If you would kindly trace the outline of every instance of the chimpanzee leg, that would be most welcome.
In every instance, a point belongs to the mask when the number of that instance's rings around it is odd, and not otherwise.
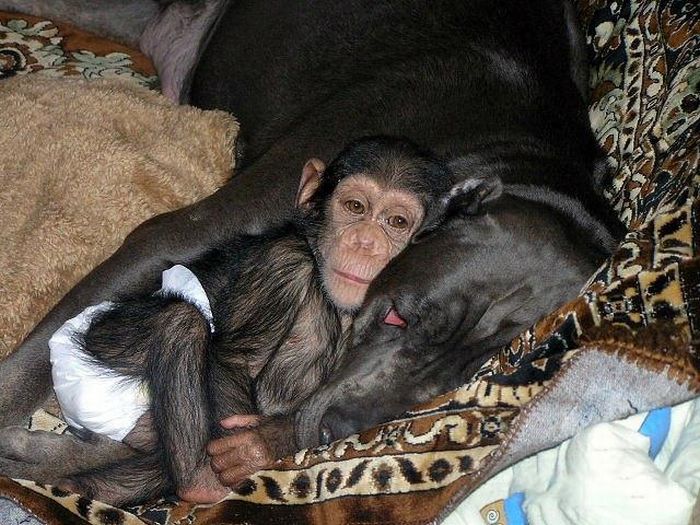
[[[210,438],[212,419],[206,392],[208,354],[210,343],[210,327],[199,311],[191,304],[183,302],[169,306],[167,310],[168,319],[162,331],[159,352],[149,352],[147,372],[151,393],[154,424],[158,432],[163,463],[176,489],[187,487],[191,484],[195,471],[208,463],[205,448]]]
[[[159,355],[163,334],[177,332],[187,338],[191,322],[190,317],[195,320],[202,316],[194,307],[177,308],[184,303],[180,298],[169,296],[164,297],[156,295],[125,301],[108,310],[97,315],[84,335],[75,337],[86,352],[94,356],[97,361],[119,374],[144,378],[148,377],[147,370],[148,358],[151,353]]]
[[[230,432],[220,426],[219,422],[225,418],[233,415],[252,414],[256,412],[255,404],[253,398],[252,384],[246,364],[239,356],[232,352],[220,351],[216,342],[210,355],[210,369],[209,380],[206,386],[212,412],[213,424],[212,429],[212,438],[221,437]]]
[[[102,467],[86,471],[72,477],[60,480],[57,485],[63,489],[73,492],[117,506],[128,506],[154,499],[164,494],[174,493],[174,489],[169,478],[163,475],[163,469],[160,454],[156,452],[145,454],[139,454],[131,458],[112,463]]]
[[[87,472],[68,480],[67,486],[85,490],[96,498],[112,503],[123,504],[161,493],[168,488],[177,489],[189,486],[197,470],[207,463],[205,447],[210,437],[211,420],[204,384],[207,372],[207,354],[210,337],[209,325],[196,307],[177,298],[152,297],[144,301],[125,303],[98,319],[85,338],[85,348],[107,365],[121,372],[144,376],[150,387],[153,423],[158,435],[158,442],[155,450],[130,461]],[[122,323],[131,322],[130,326],[125,328]]]

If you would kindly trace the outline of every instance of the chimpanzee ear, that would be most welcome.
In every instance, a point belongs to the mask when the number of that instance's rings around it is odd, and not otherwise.
[[[306,163],[303,168],[295,203],[298,208],[308,208],[310,200],[318,188],[321,182],[321,178],[326,166],[324,162],[317,158],[311,158]]]
[[[499,198],[503,191],[503,185],[500,177],[493,175],[487,175],[489,176],[468,178],[455,184],[445,198],[446,215],[450,215],[456,213],[471,215],[477,214],[484,204],[495,200]]]

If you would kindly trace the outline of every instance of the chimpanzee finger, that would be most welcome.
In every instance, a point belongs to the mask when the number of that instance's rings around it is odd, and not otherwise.
[[[253,466],[247,465],[242,465],[236,468],[229,469],[219,474],[219,482],[223,485],[229,487],[235,487],[241,483],[241,482],[259,469]]]
[[[252,414],[248,415],[233,415],[226,418],[220,421],[220,425],[224,428],[228,429],[241,428],[250,428],[255,427],[259,424],[260,420],[260,416]]]
[[[241,434],[232,434],[232,435],[210,441],[206,448],[207,454],[213,457],[227,452],[232,449],[234,449],[241,445]]]
[[[211,457],[210,463],[212,470],[218,474],[228,469],[236,468],[237,467],[244,462],[245,458],[239,451],[234,449],[226,453],[221,454]]]

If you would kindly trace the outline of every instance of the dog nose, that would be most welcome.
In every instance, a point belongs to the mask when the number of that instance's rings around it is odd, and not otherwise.
[[[332,432],[329,426],[322,422],[319,432],[320,444],[323,445],[329,445],[333,441],[333,437]]]
[[[327,445],[332,442],[341,437],[344,437],[342,423],[343,423],[343,419],[335,409],[331,408],[325,412],[321,418],[319,425],[319,437],[321,445]]]
[[[332,442],[346,437],[360,430],[363,426],[360,420],[354,415],[346,411],[332,407],[325,412],[320,421],[319,426],[319,439],[321,444],[326,445]]]

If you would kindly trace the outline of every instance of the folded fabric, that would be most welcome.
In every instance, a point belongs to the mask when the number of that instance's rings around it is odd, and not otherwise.
[[[557,447],[528,458],[505,470],[478,489],[449,516],[445,525],[475,524],[502,525],[581,525],[607,523],[623,524],[682,525],[688,523],[700,486],[700,401],[696,399],[672,408],[663,408],[618,421],[591,426]]]

